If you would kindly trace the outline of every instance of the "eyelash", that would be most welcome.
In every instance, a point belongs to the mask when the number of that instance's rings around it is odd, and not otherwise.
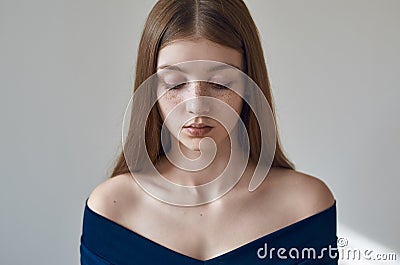
[[[229,89],[229,87],[232,83],[232,82],[225,84],[224,85],[216,83],[210,82],[208,82],[211,86],[217,89],[221,90],[225,89]],[[187,84],[188,83],[182,83],[178,85],[174,86],[175,85],[170,85],[165,83],[166,89],[174,89],[172,90],[178,89]]]

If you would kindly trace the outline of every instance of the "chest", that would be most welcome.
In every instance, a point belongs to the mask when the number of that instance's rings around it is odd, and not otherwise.
[[[153,203],[142,203],[142,207],[136,209],[126,216],[122,221],[124,226],[133,231],[161,245],[174,251],[197,259],[204,260],[215,257],[230,251],[269,233],[274,231],[285,225],[287,221],[283,215],[270,207],[270,209],[261,208],[243,199],[239,201],[229,200],[230,203],[219,202],[211,207],[210,206],[198,207],[176,207],[157,202]]]

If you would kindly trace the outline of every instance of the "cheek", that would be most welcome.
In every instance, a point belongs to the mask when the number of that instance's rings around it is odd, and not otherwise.
[[[181,93],[177,90],[170,90],[163,95],[163,96],[159,98],[158,102],[158,106],[163,119],[177,106],[186,98],[184,94]],[[232,91],[227,90],[223,90],[219,91],[215,90],[206,94],[210,96],[220,100],[232,108],[240,115],[242,107],[242,99],[239,95]]]
[[[242,99],[239,95],[232,91],[221,91],[216,96],[217,98],[227,104],[232,108],[239,114],[240,114],[242,106]]]
[[[182,100],[180,96],[176,93],[173,92],[173,90],[167,91],[164,95],[159,98],[158,103],[157,102],[161,114],[163,119],[172,111],[174,107],[178,105]]]

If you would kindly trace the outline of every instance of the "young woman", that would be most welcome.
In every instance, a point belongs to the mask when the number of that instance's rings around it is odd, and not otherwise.
[[[82,264],[337,264],[336,235],[336,202],[328,187],[318,178],[295,171],[294,166],[283,153],[277,132],[274,126],[275,114],[266,66],[257,30],[249,12],[242,0],[159,0],[148,16],[138,49],[134,95],[141,95],[132,101],[130,128],[125,138],[125,144],[110,178],[95,188],[86,201],[80,250]],[[271,111],[260,108],[263,98]],[[248,137],[244,140],[239,132],[244,130]],[[272,116],[272,122],[264,118]],[[155,99],[155,104],[148,103]]]

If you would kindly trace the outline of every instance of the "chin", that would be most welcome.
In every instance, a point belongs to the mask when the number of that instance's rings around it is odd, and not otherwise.
[[[197,140],[187,141],[181,141],[182,146],[187,149],[191,151],[200,151],[200,140],[202,139],[195,139]]]
[[[185,139],[185,140],[180,142],[184,148],[186,148],[191,151],[200,151],[200,143],[203,138],[198,138],[194,139]],[[214,150],[215,146],[217,149],[218,147],[223,141],[223,139],[218,139],[212,138],[212,142],[213,140],[214,144],[210,145],[205,144],[205,146],[203,142],[203,150],[206,151],[209,149],[212,150],[210,149]]]

